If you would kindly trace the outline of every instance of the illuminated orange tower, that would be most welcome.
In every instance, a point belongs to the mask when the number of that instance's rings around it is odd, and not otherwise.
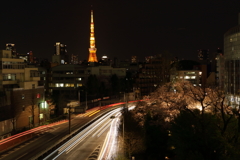
[[[96,53],[97,49],[96,47],[95,49],[95,43],[94,28],[93,14],[93,10],[91,10],[91,16],[90,31],[90,42],[89,55],[88,62],[98,62],[97,59]]]

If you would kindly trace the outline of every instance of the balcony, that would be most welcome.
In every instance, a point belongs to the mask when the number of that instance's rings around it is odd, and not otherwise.
[[[18,81],[16,80],[4,80],[3,82],[2,80],[2,85],[16,84],[18,84]]]
[[[30,81],[40,81],[40,77],[30,77]]]

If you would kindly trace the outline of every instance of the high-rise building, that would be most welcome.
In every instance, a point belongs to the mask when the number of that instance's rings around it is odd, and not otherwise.
[[[53,63],[64,64],[68,64],[69,62],[69,58],[67,52],[67,45],[63,44],[59,42],[56,42],[55,46],[54,44],[55,49],[55,53],[52,57],[52,59]]]
[[[95,43],[94,28],[93,14],[93,10],[91,10],[91,16],[90,31],[90,42],[89,55],[88,62],[98,62],[96,53],[97,49],[96,47],[95,49]]]
[[[235,102],[239,102],[239,99],[236,97],[239,97],[240,93],[240,12],[239,15],[239,24],[236,26],[228,30],[224,35],[224,47],[225,67],[225,90],[227,94],[232,95],[232,96],[231,100]]]
[[[15,44],[9,43],[7,43],[6,46],[6,50],[11,50],[13,58],[14,57],[16,57],[16,51]]]
[[[198,59],[201,60],[208,60],[209,58],[209,50],[207,49],[203,50],[205,49],[202,49],[198,50]]]
[[[141,96],[148,95],[156,89],[157,87],[158,86],[166,83],[169,82],[169,78],[170,78],[169,74],[170,64],[170,60],[169,60],[160,54],[159,55],[153,56],[145,57],[146,62],[141,65],[141,67],[139,64],[139,70],[136,76],[134,88],[136,88],[140,89],[141,95]]]
[[[55,46],[54,44],[55,48],[55,54],[58,55],[66,55],[67,53],[67,45],[65,45],[59,42],[56,42]]]

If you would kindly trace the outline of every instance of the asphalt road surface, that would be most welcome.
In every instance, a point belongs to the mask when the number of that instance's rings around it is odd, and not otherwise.
[[[4,153],[0,155],[0,160],[29,160],[31,159],[40,153],[44,151],[65,137],[69,135],[69,123],[67,122],[53,127],[38,137],[31,140],[26,143],[24,143],[15,147],[7,152]],[[75,117],[71,122],[71,130],[73,131],[80,128],[82,126],[99,115],[105,111],[102,111],[90,117]]]

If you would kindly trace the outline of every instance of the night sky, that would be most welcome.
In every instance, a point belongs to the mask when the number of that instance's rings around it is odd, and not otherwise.
[[[36,57],[50,59],[54,52],[54,43],[59,42],[66,44],[68,49],[68,54],[77,54],[81,60],[88,58],[88,54],[90,30],[90,14],[91,4],[93,5],[94,15],[96,44],[98,60],[101,56],[106,55],[111,58],[116,57],[123,60],[130,59],[131,55],[135,55],[142,59],[147,56],[163,53],[168,53],[181,59],[197,59],[197,49],[210,49],[210,53],[214,53],[217,48],[223,48],[223,36],[226,31],[238,24],[238,14],[240,11],[240,0],[137,0],[108,0],[89,1],[85,0],[21,0],[6,0],[1,2],[0,17],[0,49],[5,49],[5,43],[15,43],[17,52],[23,54],[32,51]]]

